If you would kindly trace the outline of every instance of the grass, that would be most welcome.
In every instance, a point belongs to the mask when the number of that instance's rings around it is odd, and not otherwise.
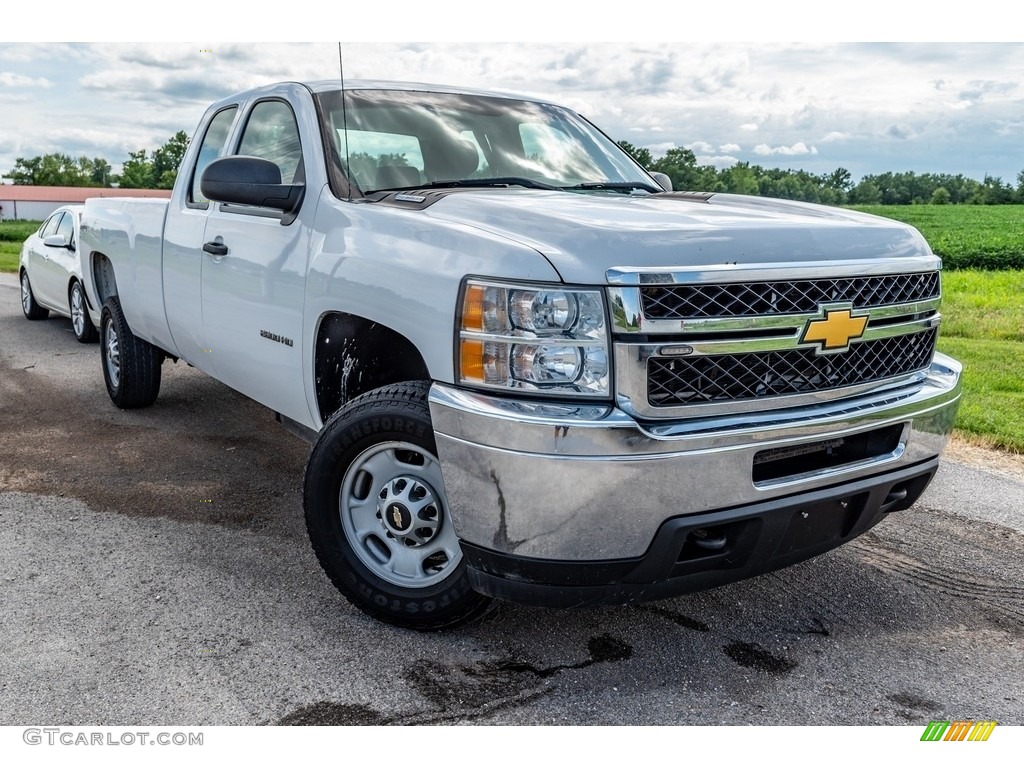
[[[25,239],[37,229],[41,222],[37,221],[22,221],[8,221],[0,222],[0,272],[16,272],[18,268],[21,246]]]
[[[957,431],[972,442],[1017,453],[1024,453],[1024,271],[953,271],[943,274],[943,321],[939,344],[940,351],[950,354],[964,364],[964,393],[956,424]]]
[[[1020,205],[903,205],[899,206],[854,206],[858,210],[898,220],[916,227],[925,236],[935,253],[942,257],[945,269],[1024,269],[1024,206]]]

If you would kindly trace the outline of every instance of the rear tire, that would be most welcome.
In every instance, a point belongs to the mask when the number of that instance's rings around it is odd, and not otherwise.
[[[159,393],[163,352],[147,342],[136,337],[129,328],[116,297],[110,297],[104,305],[101,316],[101,330],[102,334],[101,353],[103,372],[108,394],[115,405],[123,409],[147,407],[155,401]]]
[[[75,336],[80,343],[95,343],[98,338],[98,332],[90,317],[84,290],[80,281],[73,280],[69,293],[69,310]]]
[[[427,404],[428,383],[412,382],[379,388],[355,398],[328,421],[316,441],[306,467],[304,502],[307,527],[316,557],[338,590],[355,606],[384,622],[418,630],[439,630],[465,624],[483,615],[492,601],[472,590],[448,507]]]
[[[32,292],[30,281],[26,270],[22,270],[20,278],[21,284],[22,304],[23,312],[26,318],[30,320],[39,320],[46,319],[49,314],[49,310],[44,308],[37,303]]]

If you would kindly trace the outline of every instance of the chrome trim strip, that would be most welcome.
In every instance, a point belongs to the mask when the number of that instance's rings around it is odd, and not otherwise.
[[[820,345],[814,342],[800,343],[803,322],[791,334],[754,339],[688,340],[684,343],[693,348],[693,355],[708,355],[741,354],[752,352],[783,351],[798,348],[818,349]],[[915,333],[933,328],[940,316],[935,315],[926,318],[876,327],[868,326],[863,335],[850,343],[850,349],[863,342]],[[615,344],[616,347],[637,347],[644,351],[653,350],[648,354],[641,353],[644,361],[649,357],[658,356],[655,351],[666,344],[662,341],[655,345],[620,343]]]

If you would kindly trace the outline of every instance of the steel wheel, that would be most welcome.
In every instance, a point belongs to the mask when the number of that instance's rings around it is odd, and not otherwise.
[[[384,442],[373,446],[359,454],[346,471],[339,494],[339,510],[343,529],[357,557],[375,575],[396,586],[411,588],[431,586],[445,579],[461,560],[461,551],[454,528],[446,518],[447,505],[443,490],[444,486],[438,459],[420,447],[406,442]]]
[[[104,326],[104,363],[109,380],[114,389],[118,387],[120,383],[120,356],[118,336],[112,319],[108,319]]]
[[[101,365],[108,394],[116,406],[126,409],[146,407],[154,403],[159,393],[163,352],[158,348],[135,336],[124,317],[117,297],[108,297],[102,308],[100,327],[101,342],[100,347]]]
[[[304,504],[307,528],[315,554],[332,582],[349,601],[368,614],[392,624],[429,632],[465,624],[484,615],[492,604],[490,598],[475,592],[449,509],[430,418],[428,381],[414,381],[384,386],[358,396],[338,410],[321,429],[307,462],[304,489]]]

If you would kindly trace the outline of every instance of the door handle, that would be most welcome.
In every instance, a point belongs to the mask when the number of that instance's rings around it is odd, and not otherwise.
[[[228,247],[223,244],[210,241],[206,243],[202,246],[203,251],[212,255],[221,257],[227,255],[228,251]]]

